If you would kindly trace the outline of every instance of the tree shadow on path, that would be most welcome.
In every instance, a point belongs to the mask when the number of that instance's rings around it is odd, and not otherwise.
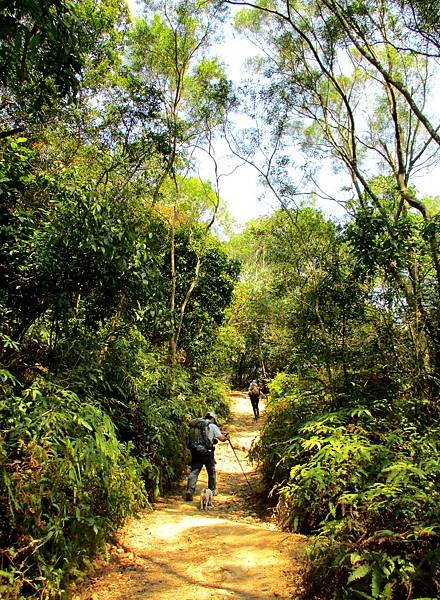
[[[243,600],[290,599],[299,597],[301,590],[301,573],[303,568],[305,537],[280,531],[268,515],[262,520],[254,503],[258,478],[247,458],[249,448],[258,435],[260,423],[264,422],[264,404],[261,419],[254,421],[251,406],[246,394],[236,392],[231,397],[231,419],[221,428],[229,432],[235,453],[228,443],[217,444],[216,453],[219,492],[210,511],[201,511],[196,497],[192,503],[183,500],[184,482],[172,493],[158,500],[154,507],[128,522],[118,535],[118,543],[111,551],[109,560],[99,565],[94,578],[75,596],[74,600],[137,600],[150,598],[156,600],[198,600],[228,598]],[[197,489],[198,493],[207,483],[206,470],[200,474]]]

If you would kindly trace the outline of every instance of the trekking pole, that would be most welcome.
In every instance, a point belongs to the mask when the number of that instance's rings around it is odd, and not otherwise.
[[[242,472],[245,478],[247,483],[249,486],[252,493],[254,492],[254,491],[248,479],[241,463],[233,446],[228,436],[227,440],[228,439],[229,444],[232,449],[237,461],[240,466]]]

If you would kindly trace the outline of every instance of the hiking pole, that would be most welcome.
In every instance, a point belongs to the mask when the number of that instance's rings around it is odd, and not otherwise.
[[[254,491],[248,479],[241,463],[233,446],[231,441],[228,436],[228,438],[227,439],[231,448],[232,448],[234,454],[244,476],[248,485],[249,485],[251,492],[253,493]]]

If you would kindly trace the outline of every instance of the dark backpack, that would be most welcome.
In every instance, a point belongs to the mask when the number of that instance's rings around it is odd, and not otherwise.
[[[203,418],[195,418],[190,421],[189,426],[189,432],[187,446],[190,450],[195,450],[203,454],[210,453],[214,445],[208,436],[209,428],[209,422]]]

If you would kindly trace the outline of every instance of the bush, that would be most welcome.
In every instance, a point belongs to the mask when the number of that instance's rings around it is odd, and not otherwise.
[[[299,389],[298,388],[298,376],[281,372],[280,371],[270,382],[270,401],[274,402],[280,399],[286,399],[287,397],[298,396]]]
[[[215,411],[220,420],[228,418],[230,411],[226,384],[221,380],[207,375],[199,377],[196,381],[193,388],[193,395],[191,403],[193,407],[193,416],[199,416],[209,411]]]
[[[94,394],[96,401],[115,424],[117,439],[133,444],[133,453],[142,466],[142,475],[150,500],[154,500],[162,492],[181,479],[188,463],[186,443],[189,419],[211,410],[216,411],[221,419],[227,417],[229,410],[225,384],[220,380],[206,376],[191,379],[187,371],[178,365],[171,369],[166,363],[166,357],[154,350],[139,330],[133,328],[109,344],[100,372],[86,371],[84,364],[76,376],[77,394]],[[84,387],[92,375],[90,386]]]
[[[3,554],[0,590],[3,598],[32,595],[48,598],[59,596],[70,575],[79,576],[80,572],[112,536],[124,519],[135,512],[145,501],[144,487],[139,477],[139,466],[129,453],[129,448],[118,442],[111,421],[100,409],[69,391],[44,382],[34,384],[20,395],[5,395],[0,404],[2,435],[0,446],[0,542]]]
[[[283,398],[281,385],[276,400],[268,407],[268,418],[259,443],[253,450],[253,455],[260,461],[269,490],[278,500],[276,511],[280,523],[286,528],[317,535],[310,548],[305,598],[368,599],[438,598],[440,561],[439,543],[440,469],[439,452],[440,441],[435,408],[424,400],[399,398],[391,400],[377,400],[368,406],[353,406],[337,411],[325,411],[323,403],[316,396],[310,397],[288,386],[288,392]]]
[[[280,497],[278,505],[278,515],[283,524],[298,531],[309,532],[317,529],[323,520],[330,517],[336,518],[345,512],[346,504],[340,500],[341,496],[361,490],[369,478],[376,478],[377,468],[387,451],[382,446],[372,443],[362,429],[350,426],[351,419],[362,411],[353,409],[317,416],[298,429],[298,434],[291,439],[285,449],[283,460],[289,468],[289,479],[280,489]]]
[[[271,494],[276,494],[280,487],[289,480],[291,465],[289,458],[289,453],[304,419],[311,418],[322,411],[322,405],[325,400],[322,396],[314,396],[295,387],[296,376],[292,376],[281,373],[270,382],[270,394],[266,412],[266,422],[260,437],[251,449],[250,458],[259,464],[267,487]]]
[[[313,598],[317,587],[323,586],[339,598],[381,598],[439,597],[440,542],[439,513],[439,499],[440,462],[438,458],[439,434],[433,429],[423,434],[400,436],[400,441],[395,431],[384,436],[384,441],[389,453],[384,453],[375,468],[365,469],[364,485],[358,490],[347,491],[340,496],[338,502],[344,513],[339,519],[328,519],[322,523],[320,533],[310,552],[311,564],[309,575],[309,589]],[[328,578],[330,572],[339,575]]]

